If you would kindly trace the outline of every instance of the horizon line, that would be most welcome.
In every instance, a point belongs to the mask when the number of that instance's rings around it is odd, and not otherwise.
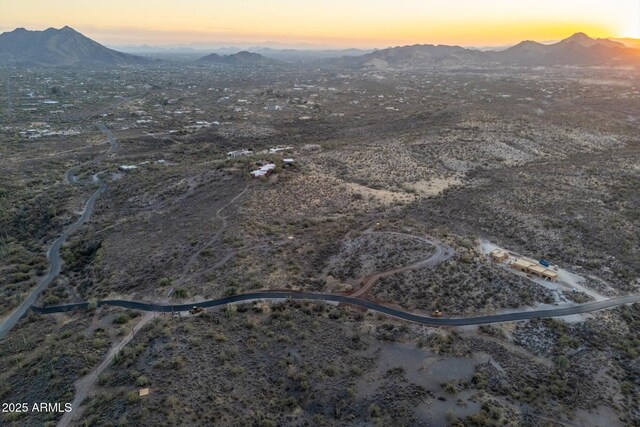
[[[422,45],[449,46],[456,46],[473,49],[490,49],[511,47],[524,41],[535,41],[542,44],[550,44],[555,43],[578,34],[583,34],[595,39],[608,39],[613,40],[617,39],[640,40],[640,38],[619,36],[591,37],[587,32],[581,31],[573,32],[569,35],[559,39],[537,40],[533,38],[527,38],[507,43],[488,44],[484,43],[472,44],[467,43],[461,44],[452,43],[420,42],[390,43],[383,45],[356,46],[358,44],[346,44],[341,46],[305,41],[286,41],[266,40],[260,41],[256,40],[248,41],[202,41],[198,40],[186,42],[174,41],[160,42],[138,41],[104,42],[100,41],[95,37],[91,37],[69,25],[64,25],[58,28],[50,26],[40,29],[31,29],[24,26],[18,26],[12,29],[6,29],[6,27],[0,27],[1,34],[12,32],[19,29],[34,32],[40,32],[52,29],[60,31],[65,28],[69,28],[111,49],[144,47],[170,50],[175,49],[205,50],[216,49],[262,49],[287,50],[287,49],[316,51],[327,50],[379,50],[389,48]],[[110,31],[109,32],[117,35],[118,31]]]

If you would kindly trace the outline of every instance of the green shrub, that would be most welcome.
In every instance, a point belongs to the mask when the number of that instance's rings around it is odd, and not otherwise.
[[[188,293],[186,289],[182,288],[177,288],[173,293],[174,298],[181,299],[183,299],[187,297],[188,295]]]
[[[114,324],[121,325],[126,324],[130,319],[128,315],[126,314],[121,314],[117,316],[113,321]]]
[[[448,382],[441,385],[444,390],[448,393],[454,395],[455,395],[459,392],[458,391],[454,383],[452,382]]]
[[[127,397],[126,399],[128,403],[132,404],[138,402],[140,399],[139,393],[135,391],[134,391],[127,393]]]
[[[382,411],[378,405],[374,403],[370,405],[369,410],[369,417],[372,418],[378,418],[382,415]]]
[[[101,349],[107,346],[108,344],[106,339],[100,338],[96,338],[93,340],[93,344],[94,348],[99,349]]]

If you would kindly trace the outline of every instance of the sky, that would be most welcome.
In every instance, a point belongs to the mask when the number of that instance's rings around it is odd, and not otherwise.
[[[549,41],[562,39],[580,30],[594,37],[640,37],[640,0],[356,0],[48,0],[0,0],[0,31],[8,31],[18,27],[37,30],[68,25],[103,44],[112,45],[204,45],[262,44],[319,47],[383,47],[418,43],[453,44],[468,46],[501,46],[525,40]]]

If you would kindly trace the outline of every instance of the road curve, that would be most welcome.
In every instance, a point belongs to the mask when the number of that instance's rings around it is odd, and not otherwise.
[[[37,300],[40,295],[60,273],[61,267],[60,249],[70,234],[74,232],[87,222],[91,216],[97,199],[106,190],[106,186],[102,181],[98,179],[99,188],[90,196],[86,203],[79,219],[64,230],[60,236],[56,238],[47,252],[47,258],[50,264],[48,273],[43,277],[37,285],[13,312],[0,323],[0,339],[4,338],[9,331],[16,325],[21,318]],[[66,180],[72,184],[78,184],[78,181],[73,172],[75,168],[71,168],[65,176]],[[117,144],[110,133],[105,132],[111,144],[110,153],[117,149]],[[97,125],[103,132],[104,125]]]
[[[70,184],[81,184],[74,172],[81,167],[99,162],[109,155],[115,153],[118,147],[118,144],[111,131],[102,123],[98,123],[97,126],[100,131],[104,133],[110,146],[109,150],[103,154],[89,161],[79,165],[73,167],[68,170],[65,175],[65,180]]]
[[[144,311],[161,312],[179,312],[189,310],[195,306],[205,308],[213,307],[256,300],[309,300],[340,303],[363,308],[403,320],[430,326],[465,326],[508,322],[539,318],[559,317],[593,312],[637,302],[640,302],[640,294],[636,294],[607,300],[546,310],[523,311],[508,313],[474,317],[452,318],[439,318],[424,316],[375,303],[367,300],[344,295],[286,291],[265,291],[237,295],[211,300],[193,303],[181,304],[161,304],[122,300],[105,300],[97,302],[97,306],[113,306]],[[88,307],[88,302],[56,306],[42,307],[31,306],[32,311],[44,314],[59,313]]]
[[[118,148],[118,144],[116,139],[114,137],[110,129],[109,129],[102,123],[97,123],[97,126],[100,131],[104,133],[107,138],[107,139],[110,144],[110,149],[107,154],[111,154],[115,152]]]
[[[429,267],[433,267],[453,257],[455,253],[453,249],[447,245],[439,241],[432,238],[412,235],[404,233],[388,231],[369,231],[365,234],[388,234],[400,236],[418,240],[435,247],[435,251],[432,255],[425,259],[420,260],[409,265],[374,274],[360,279],[362,287],[350,295],[353,297],[361,297],[367,294],[379,279],[391,276],[400,273],[412,270]]]

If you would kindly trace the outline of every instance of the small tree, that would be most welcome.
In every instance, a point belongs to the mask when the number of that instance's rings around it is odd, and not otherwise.
[[[173,294],[175,298],[179,299],[183,299],[187,297],[188,294],[186,289],[182,288],[176,288]]]

